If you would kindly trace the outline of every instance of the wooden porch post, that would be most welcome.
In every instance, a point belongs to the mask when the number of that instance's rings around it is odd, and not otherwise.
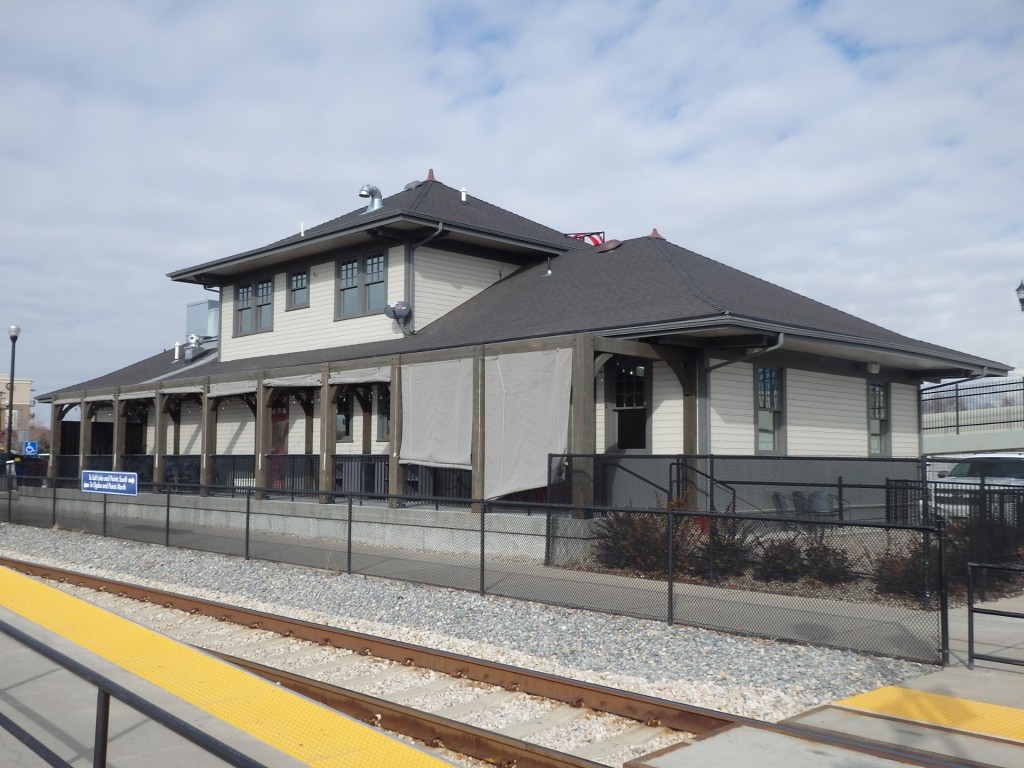
[[[91,405],[83,398],[80,402],[80,423],[79,446],[79,474],[86,468],[87,458],[91,454],[92,448],[92,419],[93,415]]]
[[[596,452],[596,439],[594,383],[595,372],[594,357],[595,346],[593,336],[578,333],[575,338],[572,373],[571,426],[570,452],[574,454],[571,470],[572,503],[587,505],[593,504],[594,493],[593,460],[590,456]]]
[[[126,409],[129,401],[121,401],[119,393],[114,395],[113,404],[113,426],[112,467],[113,471],[123,471],[123,456],[125,447],[127,416]]]
[[[267,484],[266,460],[265,456],[271,443],[271,422],[270,403],[274,389],[263,386],[264,372],[260,371],[257,376],[255,398],[255,421],[254,444],[255,466],[255,479],[254,483],[256,488],[265,488]]]
[[[59,472],[59,458],[62,448],[62,440],[61,438],[63,419],[69,410],[66,406],[55,403],[51,403],[51,424],[50,453],[47,470],[47,476],[52,479],[57,479]]]
[[[154,433],[153,456],[153,483],[163,483],[165,476],[166,433],[167,424],[166,403],[168,396],[161,393],[159,383],[154,396]]]
[[[388,485],[389,493],[393,495],[400,495],[404,493],[404,471],[399,462],[402,434],[403,415],[401,377],[402,364],[400,356],[394,356],[391,363],[390,402],[390,436],[388,474]],[[389,501],[389,506],[397,508],[397,499],[392,497]]]
[[[210,383],[208,378],[204,381],[201,402],[201,462],[200,485],[206,487],[213,485],[214,481],[214,466],[213,457],[216,453],[217,447],[217,399],[210,395]],[[177,453],[179,446],[175,444],[175,453]],[[176,433],[176,444],[178,438]]]
[[[321,369],[321,378],[319,404],[319,441],[320,471],[319,488],[322,493],[328,493],[334,490],[334,471],[332,466],[334,450],[335,421],[332,408],[336,391],[329,383],[330,369],[329,363],[323,363]],[[320,500],[326,502],[329,497],[321,495]]]

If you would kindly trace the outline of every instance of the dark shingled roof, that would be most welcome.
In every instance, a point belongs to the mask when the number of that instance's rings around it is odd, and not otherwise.
[[[411,336],[386,341],[220,362],[214,352],[189,364],[173,360],[173,352],[165,352],[109,374],[41,397],[45,400],[59,394],[194,377],[244,373],[504,341],[587,332],[638,338],[655,333],[688,335],[698,344],[697,335],[709,327],[729,325],[732,333],[779,332],[881,350],[899,350],[901,355],[928,358],[932,367],[953,373],[988,368],[994,373],[1007,373],[1007,366],[906,337],[665,241],[657,233],[626,241],[613,250],[598,249],[475,198],[463,205],[458,191],[432,180],[386,198],[384,208],[370,215],[357,210],[288,239],[247,253],[269,252],[279,246],[398,214],[426,217],[493,233],[545,243],[563,252],[550,258],[551,275],[544,261],[517,270]],[[246,256],[241,254],[218,263]]]

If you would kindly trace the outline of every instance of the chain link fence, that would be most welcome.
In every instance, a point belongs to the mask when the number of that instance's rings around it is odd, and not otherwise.
[[[954,526],[947,545],[939,524],[929,525],[711,511],[686,507],[680,496],[672,496],[673,507],[634,509],[590,506],[394,496],[326,495],[318,501],[266,498],[274,489],[248,489],[245,496],[142,493],[133,498],[84,493],[56,485],[21,489],[8,500],[8,522],[79,531],[145,542],[473,591],[491,595],[930,662],[940,662],[948,646],[942,629],[947,580],[943,567],[947,547],[957,552]]]

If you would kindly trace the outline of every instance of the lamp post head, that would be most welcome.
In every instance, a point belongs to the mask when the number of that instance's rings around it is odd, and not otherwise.
[[[1024,280],[1022,280],[1018,286],[1015,291],[1019,301],[1022,311],[1024,311]]]
[[[21,328],[15,324],[11,324],[8,329],[9,336],[12,343],[17,341],[18,337],[20,336]]]

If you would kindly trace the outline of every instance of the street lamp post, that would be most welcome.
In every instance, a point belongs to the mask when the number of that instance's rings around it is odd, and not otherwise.
[[[19,325],[10,325],[8,331],[11,343],[10,372],[10,377],[8,383],[8,413],[6,439],[7,456],[6,459],[8,463],[13,460],[12,440],[13,428],[14,388],[16,344],[21,331]],[[9,468],[5,465],[5,471]]]

